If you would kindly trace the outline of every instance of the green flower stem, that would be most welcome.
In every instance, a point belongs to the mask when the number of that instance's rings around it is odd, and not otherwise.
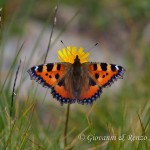
[[[69,118],[70,108],[70,104],[67,105],[66,119],[65,123],[64,136],[64,145],[66,148],[67,142],[67,136],[68,126]]]

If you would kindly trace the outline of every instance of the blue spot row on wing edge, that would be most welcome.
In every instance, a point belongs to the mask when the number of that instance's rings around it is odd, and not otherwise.
[[[102,94],[102,89],[100,88],[97,93],[90,98],[82,100],[78,100],[74,99],[64,98],[55,92],[54,88],[52,88],[51,93],[55,99],[56,98],[63,106],[63,104],[67,104],[67,103],[71,104],[76,102],[77,100],[77,103],[82,104],[92,104],[94,100],[95,101],[99,96],[100,98],[101,92]]]

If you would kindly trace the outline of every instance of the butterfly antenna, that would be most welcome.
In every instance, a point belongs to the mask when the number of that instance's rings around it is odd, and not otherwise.
[[[89,52],[96,47],[99,43],[97,41],[92,47],[87,50],[87,52]]]
[[[92,47],[87,50],[85,54],[86,55],[87,52],[89,52],[95,48],[99,43],[97,41]],[[83,56],[80,58],[84,57],[84,54]]]
[[[70,54],[73,55],[72,53],[64,43],[61,39],[61,43],[65,46],[64,47],[69,50]]]
[[[61,39],[61,44],[62,42],[63,46],[67,48],[67,47]]]

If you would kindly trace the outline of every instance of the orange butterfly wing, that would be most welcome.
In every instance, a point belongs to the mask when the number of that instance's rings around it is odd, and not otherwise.
[[[56,84],[63,74],[63,72],[65,68],[66,67],[61,64],[48,63],[50,64],[38,65],[40,66],[35,66],[29,69],[28,71],[29,75],[30,73],[31,79],[37,80],[36,81],[41,84],[45,87],[50,87],[50,88]]]
[[[96,83],[101,87],[106,87],[111,86],[112,83],[118,79],[122,79],[123,77],[123,73],[124,75],[125,69],[123,67],[113,64],[101,63],[97,64],[99,63],[91,63],[89,66],[89,74]]]
[[[80,99],[81,100],[77,100],[77,102],[82,104],[87,103],[92,104],[94,100],[95,101],[102,93],[102,88],[97,85],[96,82],[95,82],[91,79],[89,77],[89,85],[88,90],[86,90],[81,94]]]
[[[105,87],[111,86],[111,84],[119,78],[122,79],[125,71],[126,70],[122,67],[117,65],[104,63],[85,63],[85,65],[87,68],[88,72],[87,72],[89,79],[89,85],[88,90],[85,90],[81,95],[81,100],[77,101],[82,104],[87,103],[91,103],[99,97],[102,92],[102,88]]]
[[[66,74],[66,64],[58,63],[48,63],[50,64],[38,65],[40,66],[35,66],[29,69],[28,72],[30,75],[31,79],[36,81],[42,85],[44,87],[53,89],[51,91],[51,92],[54,98],[55,98],[62,103],[71,103],[75,101],[72,98],[72,97],[68,91],[66,91],[63,78]]]

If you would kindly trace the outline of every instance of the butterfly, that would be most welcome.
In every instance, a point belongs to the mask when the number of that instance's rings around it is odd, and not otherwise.
[[[96,62],[81,61],[86,58],[88,56],[84,57],[87,54],[82,52],[76,51],[74,54],[73,50],[70,54],[68,52],[68,57],[64,50],[64,59],[73,57],[71,62],[63,61],[65,62],[52,63],[44,64],[35,66],[29,69],[28,72],[32,80],[34,80],[41,84],[44,87],[49,88],[51,89],[51,93],[55,99],[57,99],[62,105],[66,103],[73,103],[77,102],[80,104],[91,104],[102,94],[102,90],[103,88],[111,86],[112,83],[118,79],[122,79],[125,71],[125,69],[121,66],[113,64],[103,63],[94,63]]]

